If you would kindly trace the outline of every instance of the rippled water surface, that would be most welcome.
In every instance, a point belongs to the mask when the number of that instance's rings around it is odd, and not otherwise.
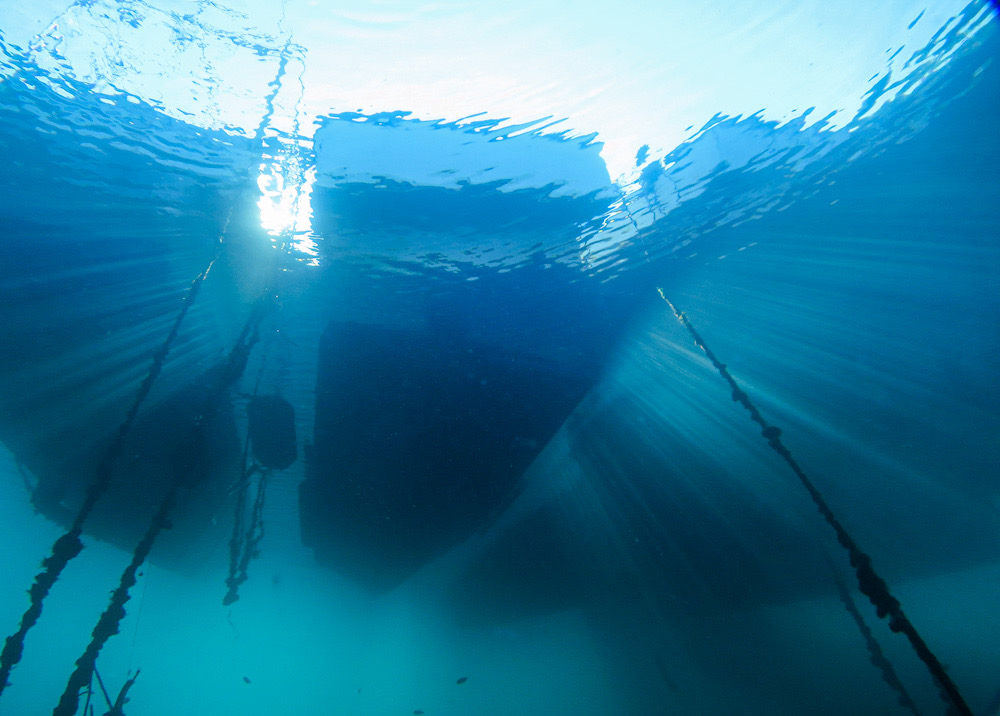
[[[3,672],[0,713],[259,714],[783,714],[998,713],[1000,542],[1000,290],[997,23],[989,2],[838,4],[814,2],[425,3],[405,2],[46,2],[0,6],[0,464]]]

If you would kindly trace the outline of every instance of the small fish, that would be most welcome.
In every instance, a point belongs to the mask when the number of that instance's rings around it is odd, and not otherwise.
[[[424,711],[419,709],[417,709],[413,711],[414,716],[415,715],[423,715],[424,713]]]
[[[466,682],[468,678],[463,676],[457,679],[456,684],[462,684]]]
[[[251,684],[251,680],[246,676],[243,677],[243,682],[247,684]]]

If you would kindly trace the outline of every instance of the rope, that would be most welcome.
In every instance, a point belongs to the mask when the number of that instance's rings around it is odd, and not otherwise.
[[[242,458],[242,468],[234,507],[233,528],[229,544],[229,571],[226,579],[227,591],[222,600],[223,606],[229,606],[239,600],[238,588],[248,579],[248,563],[259,554],[259,544],[264,534],[262,515],[264,506],[266,485],[271,472],[270,468],[257,463],[251,449],[253,443],[252,428],[248,426]],[[252,426],[250,413],[253,400],[257,399],[264,375],[269,344],[265,344],[261,357],[259,369],[248,409],[248,417]],[[250,527],[245,530],[247,494],[251,479],[255,473],[259,474],[257,492],[252,510]]]
[[[109,709],[113,706],[109,693],[106,688],[102,678],[100,674],[95,665],[94,670],[94,674],[98,681],[99,685],[104,697],[106,703]],[[89,701],[89,692],[88,694],[88,703]],[[92,688],[90,690],[92,693]]]
[[[250,460],[250,438],[248,434],[245,441],[244,451],[242,461],[243,467],[234,509],[233,531],[228,545],[230,554],[229,574],[225,582],[229,588],[223,599],[223,605],[227,606],[238,600],[237,589],[240,583],[236,576],[239,566],[243,547],[247,489],[252,475],[258,470],[258,466]]]
[[[888,618],[889,628],[894,632],[904,634],[939,686],[939,694],[950,707],[949,712],[963,716],[972,716],[972,712],[942,665],[904,613],[898,600],[892,596],[885,581],[875,572],[870,556],[863,552],[836,517],[820,493],[781,441],[779,428],[767,423],[749,397],[737,384],[724,364],[716,358],[684,313],[680,312],[666,296],[661,288],[657,290],[679,322],[688,330],[695,342],[732,390],[732,399],[742,405],[750,414],[752,420],[762,427],[761,434],[772,448],[789,466],[806,489],[820,513],[836,533],[838,542],[847,551],[858,580],[860,591],[874,604],[878,618]]]
[[[98,655],[109,638],[119,632],[119,626],[126,613],[124,606],[130,598],[129,590],[136,584],[136,572],[144,562],[157,536],[171,526],[169,516],[176,503],[177,492],[188,476],[180,469],[134,553],[131,561],[121,576],[119,585],[113,593],[108,607],[99,619],[92,633],[92,640],[76,663],[77,667],[70,676],[64,692],[52,716],[74,716],[78,708],[80,692],[90,681]],[[251,349],[259,339],[258,326],[264,314],[264,305],[260,301],[254,307],[227,361],[215,387],[206,398],[204,408],[193,426],[195,448],[191,451],[193,455],[201,454],[197,448],[205,439],[205,429],[214,417],[226,389],[240,377],[245,369]]]
[[[141,618],[143,610],[145,598],[148,587],[149,576],[147,571],[143,585],[138,611],[136,617],[136,622],[130,649],[127,672],[131,672],[139,629],[141,624]],[[137,576],[144,576],[140,572]]]
[[[230,573],[226,581],[228,590],[223,600],[223,605],[228,606],[239,600],[238,587],[248,580],[248,569],[250,561],[260,554],[259,545],[264,535],[263,513],[267,483],[271,470],[259,470],[257,490],[251,513],[250,525],[247,529],[244,537],[242,532],[245,492],[244,488],[239,496],[233,538],[230,542]]]
[[[236,498],[232,535],[229,544],[230,557],[229,574],[225,582],[228,588],[227,593],[223,599],[223,606],[231,604],[239,598],[235,593],[236,583],[236,575],[243,547],[243,542],[247,487],[249,483],[249,475],[245,473],[246,477],[241,477],[240,488]]]
[[[119,585],[113,593],[109,605],[99,619],[92,633],[92,640],[76,663],[77,667],[71,675],[58,705],[53,712],[53,716],[74,716],[78,708],[80,691],[90,682],[99,653],[109,638],[119,632],[119,626],[126,613],[124,606],[130,598],[129,591],[136,582],[136,573],[145,560],[156,538],[162,530],[170,528],[169,515],[176,501],[177,483],[175,483],[168,492],[133,555],[131,562],[122,574]]]
[[[70,529],[54,542],[51,555],[43,560],[43,569],[36,577],[29,591],[30,605],[22,617],[18,631],[7,638],[0,659],[0,696],[9,683],[11,669],[22,659],[25,637],[41,616],[43,601],[67,564],[83,550],[83,544],[80,538],[84,523],[98,501],[105,493],[110,485],[113,467],[124,450],[125,440],[143,403],[148,396],[153,383],[160,373],[171,346],[187,313],[194,301],[202,284],[207,277],[217,257],[217,252],[206,268],[194,279],[187,292],[181,309],[166,339],[153,356],[152,364],[124,420],[118,428],[110,445],[98,462],[94,479]]]
[[[898,703],[902,706],[909,709],[917,716],[922,716],[915,703],[896,673],[891,663],[865,621],[838,570],[833,566],[833,562],[827,556],[833,579],[841,601],[858,628],[866,644],[870,657],[870,662],[879,669],[886,684],[898,694]]]

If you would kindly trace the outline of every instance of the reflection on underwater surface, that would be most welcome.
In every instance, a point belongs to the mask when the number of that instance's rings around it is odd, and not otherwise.
[[[289,1],[279,18],[270,6],[92,2],[44,10],[0,9],[0,215],[0,439],[3,443],[3,648],[2,713],[110,711],[119,693],[127,713],[890,713],[996,713],[1000,705],[996,619],[1000,494],[998,177],[996,23],[987,4],[889,10],[777,5],[747,22],[746,10],[631,4],[634,28],[603,21],[600,8],[574,8],[559,25],[550,8],[486,12],[458,4],[379,4],[351,15]],[[635,45],[672,18],[689,30],[659,55],[639,58]],[[662,93],[685,58],[703,87],[668,106]],[[818,493],[812,499],[783,459],[786,450]],[[918,657],[904,636],[909,623],[931,652]],[[850,48],[841,34],[849,14],[858,30]],[[691,39],[711,43],[711,63]],[[682,325],[656,289],[691,323]],[[624,64],[608,63],[617,41]]]

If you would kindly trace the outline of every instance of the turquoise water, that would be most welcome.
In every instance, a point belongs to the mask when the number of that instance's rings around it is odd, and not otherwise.
[[[91,492],[97,499],[82,525],[82,552],[62,568],[17,659],[8,639],[0,713],[45,714],[55,709],[123,573],[168,493],[169,527],[153,534],[114,636],[109,636],[70,713],[106,713],[131,677],[124,714],[936,714],[949,709],[928,669],[862,593],[842,541],[671,307],[676,306],[769,426],[882,579],[974,714],[999,711],[1000,335],[997,24],[987,3],[841,8],[777,2],[764,11],[711,2],[698,10],[656,3],[486,7],[377,2],[338,12],[320,4],[82,3],[0,9],[0,461],[1,626],[13,639],[31,602],[26,591]]]

